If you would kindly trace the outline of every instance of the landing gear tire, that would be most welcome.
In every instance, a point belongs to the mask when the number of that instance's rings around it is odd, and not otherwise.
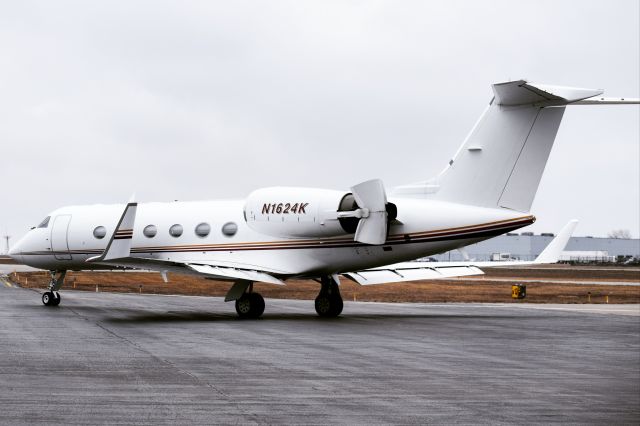
[[[60,304],[61,300],[61,296],[56,292],[48,291],[42,294],[42,301],[45,306],[57,306]]]
[[[330,318],[339,316],[343,309],[343,300],[340,294],[338,283],[333,277],[325,276],[321,278],[321,288],[320,292],[315,300],[315,307],[317,314],[321,317]]]
[[[336,297],[334,301],[335,309],[335,316],[339,316],[342,313],[344,305],[343,304],[343,299],[339,296],[337,297]]]
[[[66,270],[54,270],[50,271],[51,279],[48,288],[46,292],[42,294],[42,301],[45,306],[58,306],[61,301],[61,297],[58,291],[63,284],[66,273]]]
[[[318,296],[315,300],[315,308],[318,315],[322,317],[336,317],[340,315],[343,309],[343,299],[339,296],[324,294]]]
[[[236,311],[240,318],[259,318],[264,312],[265,307],[265,303],[263,297],[258,293],[252,293],[244,293],[243,296],[236,300],[235,305]]]

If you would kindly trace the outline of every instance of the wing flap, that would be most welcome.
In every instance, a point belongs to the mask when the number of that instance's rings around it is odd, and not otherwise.
[[[206,276],[224,279],[237,279],[249,281],[269,283],[279,285],[284,285],[283,281],[269,274],[255,270],[243,270],[239,269],[216,266],[207,265],[187,264],[187,267],[201,274]]]
[[[283,281],[273,275],[270,271],[254,269],[249,269],[211,264],[194,263],[186,262],[168,261],[156,259],[132,257],[127,257],[96,262],[101,264],[115,267],[141,269],[157,271],[163,273],[170,272],[203,276],[208,278],[224,280],[242,280],[267,283],[271,284],[284,285]]]
[[[368,285],[381,284],[395,282],[400,282],[424,280],[473,275],[482,275],[483,271],[473,265],[449,266],[440,268],[435,266],[426,266],[425,263],[416,262],[414,263],[406,263],[399,267],[393,267],[393,265],[387,269],[382,269],[366,270],[355,272],[344,273],[345,276],[355,281],[361,285]]]

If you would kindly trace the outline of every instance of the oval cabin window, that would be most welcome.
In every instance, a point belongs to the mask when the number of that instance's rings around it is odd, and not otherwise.
[[[236,223],[232,222],[228,222],[222,226],[222,233],[226,236],[230,237],[236,234],[238,229],[238,227]]]
[[[182,225],[178,224],[175,224],[171,226],[169,230],[169,234],[174,237],[178,237],[182,235],[183,231],[183,229]]]
[[[195,234],[200,237],[206,237],[210,232],[211,228],[209,224],[207,223],[201,223],[196,226],[195,230]]]
[[[157,227],[154,225],[148,225],[144,228],[143,233],[144,235],[149,238],[153,238],[157,233]]]
[[[93,230],[93,234],[95,238],[100,239],[104,238],[106,235],[106,228],[103,226],[98,226]]]

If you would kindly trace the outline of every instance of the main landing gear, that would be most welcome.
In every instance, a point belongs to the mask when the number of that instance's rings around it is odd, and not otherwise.
[[[61,297],[58,291],[64,282],[64,278],[66,274],[66,270],[61,271],[50,271],[51,279],[48,287],[48,291],[42,294],[42,301],[45,306],[58,306],[61,301]]]
[[[259,318],[263,313],[265,309],[265,302],[263,297],[258,293],[251,292],[247,293],[244,293],[240,298],[235,301],[235,308],[240,318]]]
[[[330,276],[323,276],[321,279],[321,290],[315,300],[315,309],[319,316],[324,317],[335,317],[339,316],[343,309],[343,300],[340,294],[338,283]]]
[[[253,292],[253,282],[246,280],[238,280],[230,289],[225,297],[225,302],[235,301],[235,308],[237,313],[240,318],[250,318],[254,319],[258,318],[264,313],[265,307],[265,302],[263,298],[259,293]],[[339,288],[337,280],[331,276],[323,276],[320,281],[321,285],[321,289],[315,300],[315,309],[319,316],[324,317],[336,317],[340,315],[343,309],[343,300],[340,294]]]
[[[265,302],[263,298],[259,293],[253,292],[253,282],[246,280],[240,280],[235,282],[225,297],[225,302],[231,301],[235,301],[235,309],[240,318],[259,318],[263,313],[265,309]]]

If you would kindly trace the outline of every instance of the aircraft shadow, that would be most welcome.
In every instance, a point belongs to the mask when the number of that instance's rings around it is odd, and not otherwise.
[[[195,312],[191,311],[172,311],[164,313],[132,312],[124,316],[104,317],[104,311],[102,311],[103,317],[101,321],[114,324],[124,324],[198,322],[268,322],[283,321],[306,322],[332,322],[345,324],[359,322],[363,320],[405,320],[410,319],[470,321],[479,320],[502,320],[527,319],[523,316],[493,315],[436,314],[421,314],[375,313],[369,314],[351,313],[344,313],[338,318],[321,318],[313,312],[305,313],[266,313],[258,320],[238,318],[235,313]]]

